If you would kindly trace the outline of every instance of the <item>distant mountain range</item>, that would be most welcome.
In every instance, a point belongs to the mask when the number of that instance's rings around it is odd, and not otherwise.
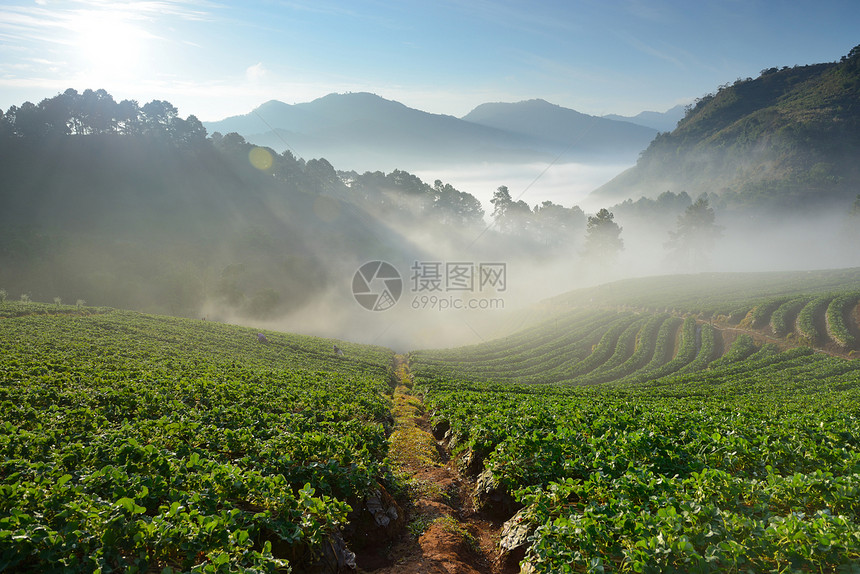
[[[664,112],[644,111],[634,116],[624,116],[613,114],[602,116],[603,118],[624,121],[652,128],[660,132],[669,132],[674,130],[680,120],[684,117],[685,113],[686,107],[682,105],[678,105]]]
[[[209,132],[238,133],[250,142],[280,151],[290,149],[295,155],[306,159],[323,157],[341,169],[369,170],[420,169],[454,163],[551,161],[560,156],[560,161],[591,161],[632,162],[657,134],[658,130],[631,122],[587,115],[540,100],[533,100],[516,103],[485,103],[462,118],[424,112],[369,93],[329,94],[311,102],[290,105],[273,99],[247,114],[204,124]]]
[[[741,209],[753,207],[803,209],[834,204],[843,208],[860,190],[860,45],[838,62],[764,70],[758,78],[737,81],[699,99],[671,133],[664,133],[654,139],[634,166],[595,191],[593,197],[609,201],[642,197],[655,197],[664,191],[685,192],[694,197],[702,193],[713,194],[715,201]]]

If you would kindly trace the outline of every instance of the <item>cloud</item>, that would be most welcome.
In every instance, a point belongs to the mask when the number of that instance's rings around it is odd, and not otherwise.
[[[247,68],[245,74],[247,79],[252,82],[256,82],[261,80],[268,74],[268,70],[264,66],[262,62],[257,63]]]

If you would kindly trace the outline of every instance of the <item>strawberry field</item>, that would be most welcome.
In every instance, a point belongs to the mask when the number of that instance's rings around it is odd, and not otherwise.
[[[856,361],[860,283],[856,270],[815,274],[719,275],[643,279],[572,293],[533,312],[550,314],[549,320],[477,346],[412,352],[409,357],[415,392],[422,394],[436,433],[453,452],[463,471],[476,479],[475,502],[526,534],[515,544],[502,535],[501,549],[530,572],[860,572],[860,361]],[[360,514],[380,504],[381,491],[407,492],[403,476],[394,476],[388,461],[394,352],[389,349],[202,321],[154,316],[118,310],[20,301],[0,303],[0,571],[113,572],[324,572],[355,568],[351,537],[361,528]],[[673,305],[664,292],[668,281],[677,284]]]
[[[392,355],[388,350],[338,342],[345,356],[333,354],[333,341],[267,332],[268,344],[257,343],[256,331],[206,322],[154,317],[120,311],[51,313],[7,313],[20,316],[0,319],[0,453],[0,570],[90,572],[169,572],[286,571],[290,564],[313,564],[368,492],[391,479],[385,463],[389,381]]]
[[[860,556],[860,361],[824,354],[807,345],[823,343],[830,333],[840,332],[842,348],[855,328],[856,282],[822,294],[788,293],[743,306],[748,333],[688,316],[685,320],[658,312],[580,308],[510,337],[459,349],[413,352],[410,359],[417,386],[423,390],[438,436],[445,435],[465,470],[479,474],[477,499],[509,500],[509,508],[520,509],[509,523],[530,533],[521,551],[526,572],[855,572]],[[794,306],[792,324],[797,336],[770,344],[769,317],[787,304]]]

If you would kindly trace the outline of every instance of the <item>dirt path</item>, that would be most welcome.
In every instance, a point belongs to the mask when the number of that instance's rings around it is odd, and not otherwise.
[[[399,472],[404,473],[409,487],[409,500],[406,506],[407,527],[399,541],[371,556],[358,556],[359,572],[381,574],[496,574],[493,564],[500,526],[481,516],[475,511],[471,496],[473,486],[461,476],[446,447],[436,441],[430,431],[429,417],[420,398],[412,394],[412,381],[404,358],[399,356],[396,360],[398,383],[394,395],[395,429],[391,436],[391,458]]]

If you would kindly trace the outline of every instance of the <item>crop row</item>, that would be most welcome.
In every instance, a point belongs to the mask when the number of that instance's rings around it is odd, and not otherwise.
[[[856,327],[857,323],[853,320],[852,311],[858,304],[860,300],[860,292],[842,294],[836,297],[829,303],[826,313],[826,319],[827,331],[830,337],[845,349],[856,349],[858,342],[850,327],[852,324]]]
[[[653,315],[600,311],[591,316],[579,314],[574,317],[580,324],[566,324],[560,327],[556,320],[544,323],[541,330],[531,329],[532,334],[539,334],[537,346],[530,346],[528,339],[520,339],[519,346],[507,348],[508,355],[487,352],[487,344],[452,350],[412,352],[412,364],[440,376],[449,377],[535,384],[559,383],[568,384],[591,384],[603,382],[643,380],[668,374],[683,368],[690,370],[703,368],[719,354],[718,333],[710,326],[698,326],[695,319],[688,317],[680,334],[680,346],[676,354],[674,346],[681,320],[661,314]],[[699,354],[702,341],[707,343],[705,349]],[[467,358],[471,352],[476,353],[471,359]]]
[[[282,571],[321,560],[322,552],[372,491],[394,484],[386,464],[391,351],[338,342],[345,355],[334,354],[331,340],[266,332],[268,343],[259,343],[254,330],[206,322],[109,311],[92,315],[28,315],[0,320],[0,570],[89,572],[152,571]]]
[[[703,371],[644,381],[634,385],[567,387],[447,381],[419,367],[413,370],[438,427],[445,428],[463,460],[479,459],[498,490],[511,496],[525,508],[516,517],[530,529],[532,542],[525,559],[540,571],[690,571],[694,572],[795,570],[831,570],[852,565],[860,558],[860,388],[860,362],[827,357],[803,347],[780,353],[770,344],[756,351],[749,337],[740,336],[722,361]],[[699,354],[707,353],[709,331],[702,326]]]
[[[801,295],[816,295],[857,289],[860,284],[860,268],[827,271],[803,272],[733,273],[706,273],[690,275],[661,276],[621,280],[594,288],[582,289],[557,297],[549,302],[560,308],[576,308],[592,306],[617,308],[621,307],[679,314],[695,314],[704,319],[720,316],[733,316],[739,320],[755,307],[779,298],[786,300]]]

